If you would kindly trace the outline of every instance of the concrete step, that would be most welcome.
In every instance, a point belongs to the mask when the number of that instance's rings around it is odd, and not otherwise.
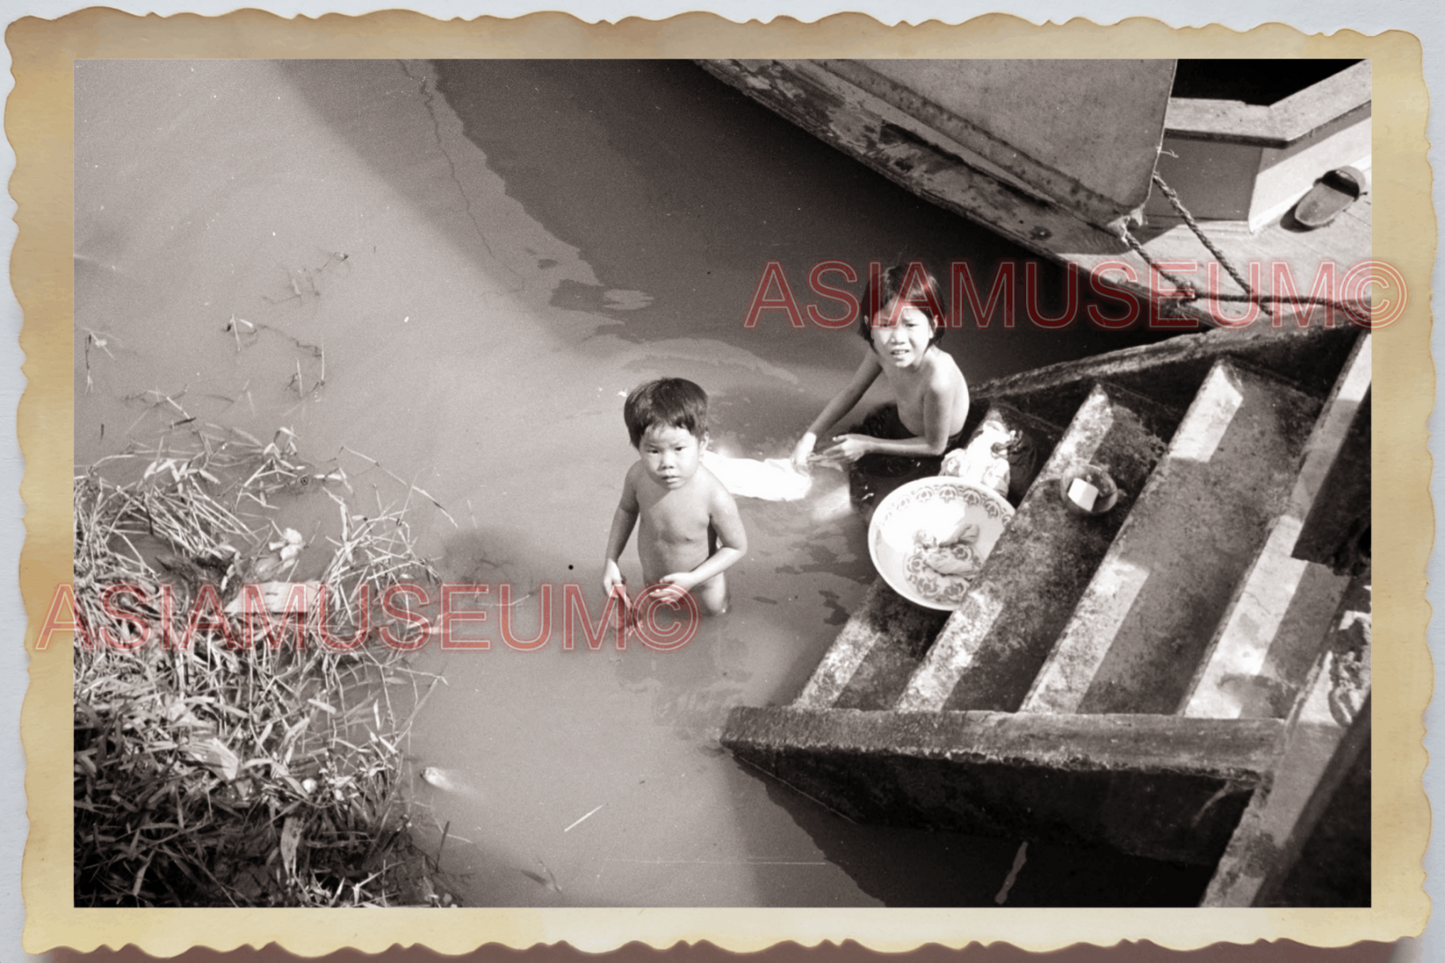
[[[798,708],[833,708],[847,692],[846,708],[883,708],[893,703],[925,649],[931,644],[949,613],[922,608],[896,594],[881,578],[875,581],[850,617],[793,705]]]
[[[1176,713],[1239,583],[1259,553],[1274,518],[1282,512],[1295,481],[1308,428],[1321,408],[1321,401],[1260,372],[1221,359],[1211,369],[1172,440],[1024,700],[1020,711],[1063,713]]]
[[[921,609],[897,595],[880,580],[843,630],[800,701],[799,705],[822,705],[814,699],[831,699],[825,704],[848,709],[881,709],[893,706],[934,641],[949,613]],[[1006,460],[1009,501],[1015,505],[1028,489],[1062,433],[1059,428],[1005,405],[990,405],[974,436],[1004,440],[1017,431],[1020,441]]]
[[[1368,575],[1351,580],[1332,619],[1304,694],[1295,705],[1276,756],[1268,765],[1272,790],[1253,797],[1219,863],[1201,906],[1269,906],[1291,875],[1300,890],[1310,891],[1309,877],[1324,877],[1337,867],[1369,879],[1370,790],[1368,772],[1350,777],[1361,755],[1368,760],[1371,725],[1369,654],[1371,639],[1371,589]],[[1333,823],[1316,843],[1329,867],[1297,866],[1322,816]],[[1350,832],[1363,824],[1365,833]]]
[[[1002,401],[1051,422],[1065,425],[1096,380],[1116,385],[1180,410],[1187,408],[1214,364],[1221,359],[1233,360],[1255,369],[1272,372],[1320,397],[1326,397],[1360,332],[1350,325],[1302,330],[1256,323],[1245,329],[1219,329],[1034,369],[987,381],[971,389],[975,404]]]
[[[953,709],[1016,711],[1179,422],[1181,415],[1122,389],[1096,384],[1084,401],[994,549],[986,565],[912,677],[896,708],[906,711]],[[1113,510],[1099,517],[1083,517],[1065,509],[1057,481],[1069,470],[1091,462],[1108,470],[1122,491]]]
[[[984,712],[908,713],[737,707],[730,713],[721,742],[740,760],[854,821],[1039,841],[1110,846],[1133,855],[1209,867],[1219,859],[1276,750],[1286,724],[1279,720],[1214,720],[1142,715],[1061,716]]]
[[[917,606],[898,595],[880,579],[876,596],[880,602],[865,611],[869,621],[865,623],[869,644],[868,651],[832,705],[839,709],[881,709],[891,707],[924,654],[932,644],[949,613]]]
[[[1330,626],[1330,620],[1350,580],[1322,564],[1293,557],[1304,526],[1368,396],[1371,382],[1371,339],[1364,334],[1346,364],[1305,445],[1305,455],[1284,513],[1274,522],[1263,549],[1240,586],[1181,712],[1186,716],[1221,718],[1262,717],[1284,718],[1292,708]]]

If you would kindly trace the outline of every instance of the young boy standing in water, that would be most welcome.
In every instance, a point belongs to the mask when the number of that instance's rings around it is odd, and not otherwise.
[[[706,614],[719,614],[727,610],[728,594],[723,572],[746,553],[746,536],[733,496],[699,460],[708,439],[708,400],[705,391],[691,381],[673,378],[652,381],[635,388],[626,399],[623,412],[631,441],[641,457],[628,471],[608,541],[603,583],[606,592],[626,591],[618,560],[640,518],[638,550],[646,583],[670,586],[655,595],[665,601],[689,592]]]

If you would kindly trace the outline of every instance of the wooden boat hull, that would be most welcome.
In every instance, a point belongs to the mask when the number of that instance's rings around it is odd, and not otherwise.
[[[1173,264],[1169,272],[1204,294],[1245,295],[1229,267],[1250,283],[1250,293],[1285,300],[1270,307],[1275,316],[1320,313],[1298,301],[1311,290],[1369,317],[1371,284],[1346,285],[1343,278],[1370,258],[1370,204],[1368,193],[1326,228],[1303,232],[1289,222],[1289,209],[1323,173],[1343,163],[1368,170],[1370,135],[1369,64],[1364,62],[1268,109],[1170,98],[1173,61],[904,61],[700,60],[705,70],[919,196],[988,227],[1025,248],[1080,270],[1099,290],[1122,289],[1150,304],[1149,324],[1219,326],[1248,316],[1247,305],[1198,299],[1153,271],[1148,261]],[[1154,185],[1156,172],[1174,185],[1184,210],[1192,210],[1228,266],[1186,225],[1182,213]],[[1335,308],[1326,323],[1350,323]]]

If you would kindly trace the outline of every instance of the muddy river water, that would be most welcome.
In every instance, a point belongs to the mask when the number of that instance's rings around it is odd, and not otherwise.
[[[694,379],[711,393],[715,449],[742,458],[779,457],[851,373],[865,347],[852,332],[793,327],[779,309],[743,324],[767,262],[778,261],[806,304],[808,268],[821,261],[972,260],[981,272],[1026,254],[988,231],[923,203],[685,63],[613,61],[76,62],[75,451],[78,465],[202,422],[237,427],[263,439],[289,428],[308,462],[344,468],[360,497],[395,505],[413,482],[443,508],[413,494],[411,520],[421,547],[448,580],[492,586],[474,636],[495,638],[497,588],[512,586],[518,635],[537,632],[539,587],[555,586],[550,641],[535,651],[424,649],[416,665],[446,677],[417,719],[407,753],[419,840],[434,847],[448,826],[444,863],[465,905],[702,906],[1050,905],[1189,903],[1204,884],[1198,873],[1103,852],[1030,845],[1020,861],[1020,841],[858,826],[738,765],[716,742],[728,707],[790,702],[873,576],[859,520],[848,510],[840,476],[823,474],[801,502],[741,501],[750,552],[730,573],[734,607],[677,652],[562,647],[561,585],[577,583],[599,610],[603,547],[624,474],[634,458],[621,417],[622,394],[642,380],[668,374]],[[950,332],[944,343],[971,382],[1138,342],[1139,332],[1099,332],[1081,318],[1063,331],[1042,332],[1025,322]],[[281,514],[309,540],[299,574],[319,565],[336,507],[320,492],[297,492]],[[1063,274],[1046,266],[1039,285],[1048,309],[1057,310]]]

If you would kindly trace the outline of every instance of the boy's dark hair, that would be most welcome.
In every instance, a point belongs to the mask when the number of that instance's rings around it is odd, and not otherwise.
[[[937,282],[933,274],[919,261],[915,260],[889,267],[881,273],[876,289],[871,274],[860,305],[858,330],[861,337],[872,346],[872,322],[874,314],[888,308],[891,303],[900,298],[932,317],[934,331],[929,344],[937,344],[942,338],[946,324]]]
[[[683,428],[701,440],[708,433],[708,396],[700,386],[686,379],[668,378],[650,381],[638,386],[631,391],[624,404],[624,416],[633,448],[639,447],[642,437],[649,428],[657,424]]]

